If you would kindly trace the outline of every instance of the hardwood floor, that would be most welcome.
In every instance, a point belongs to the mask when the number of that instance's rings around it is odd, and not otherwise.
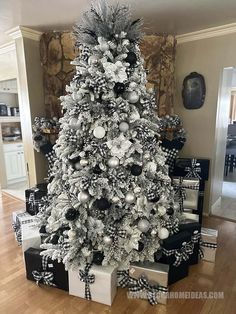
[[[58,289],[47,287],[40,288],[33,282],[26,280],[25,275],[21,248],[17,246],[11,226],[11,212],[24,207],[24,203],[15,199],[5,196],[0,197],[0,304],[0,314],[42,314],[47,313],[54,314],[71,314],[76,313],[85,314],[149,314],[154,313],[171,314],[173,313],[178,314],[206,314],[210,313],[219,314],[231,314],[236,313],[236,223],[214,218],[204,218],[204,226],[209,227],[218,228],[219,232],[218,250],[215,264],[202,261],[197,265],[191,266],[189,276],[170,287],[170,291],[224,291],[224,299],[169,299],[167,305],[161,305],[151,306],[146,300],[130,300],[126,298],[126,289],[119,289],[112,307],[107,306],[90,301],[70,296],[65,292]]]

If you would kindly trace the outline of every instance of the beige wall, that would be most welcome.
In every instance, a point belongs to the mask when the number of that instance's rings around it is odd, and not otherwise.
[[[221,187],[220,178],[222,178],[223,172],[224,146],[221,151],[217,145],[222,141],[226,126],[222,126],[222,118],[217,123],[217,132],[216,134],[217,109],[219,86],[222,81],[223,69],[229,67],[236,66],[236,34],[232,34],[222,36],[188,42],[177,45],[176,68],[176,90],[174,104],[175,113],[179,114],[183,121],[183,124],[188,134],[187,142],[181,154],[182,156],[189,157],[195,156],[200,157],[209,158],[211,162],[211,166],[210,179],[207,184],[204,208],[205,212],[208,212],[209,206],[213,205],[220,196],[221,192]],[[207,94],[205,102],[202,108],[195,110],[188,110],[184,108],[181,95],[182,85],[184,77],[194,71],[199,72],[205,77]],[[224,104],[227,104],[227,98],[224,90]],[[216,149],[217,151],[217,159],[216,156]]]

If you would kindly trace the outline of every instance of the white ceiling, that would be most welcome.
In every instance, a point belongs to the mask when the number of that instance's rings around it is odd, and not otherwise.
[[[144,18],[146,33],[163,32],[181,34],[207,28],[226,24],[236,22],[236,0],[143,0],[120,0],[121,3],[129,3],[133,12],[134,18],[140,17]],[[26,26],[40,31],[64,29],[70,29],[74,22],[80,19],[81,13],[89,7],[89,0],[0,0],[0,45],[10,40],[3,32],[19,25]],[[118,2],[115,0],[108,0],[109,3]]]

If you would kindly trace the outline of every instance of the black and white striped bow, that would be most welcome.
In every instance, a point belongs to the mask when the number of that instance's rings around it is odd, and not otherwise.
[[[192,238],[191,236],[191,241],[195,244],[199,242],[201,235],[198,231],[199,230],[195,230],[193,233]]]
[[[119,238],[117,237],[125,238],[126,236],[126,231],[121,229],[120,230],[113,226],[109,226],[107,229],[107,234],[111,237],[115,239],[113,240],[117,240]]]
[[[187,261],[189,258],[193,253],[193,249],[194,247],[192,242],[191,241],[187,243],[183,243],[181,248],[180,249],[176,249],[168,250],[164,248],[162,250],[163,254],[167,256],[175,255],[175,262],[172,264],[177,267],[181,264],[182,261]]]
[[[48,260],[48,256],[43,255],[42,258],[42,265],[43,271],[38,271],[36,270],[32,271],[32,274],[35,280],[37,285],[39,285],[39,283],[43,283],[43,284],[56,287],[57,286],[53,283],[54,277],[54,276],[53,272],[51,272],[47,271]]]
[[[204,242],[202,241],[202,237],[200,237],[199,253],[199,257],[202,259],[204,256],[204,248],[217,249],[217,243]]]
[[[199,182],[193,183],[195,184],[189,183],[191,184],[186,184],[186,182],[184,182],[184,178],[182,177],[178,177],[180,178],[176,179],[178,182],[173,181],[173,186],[175,191],[175,195],[177,195],[179,203],[180,209],[180,211],[183,211],[183,202],[186,198],[186,189],[197,190],[199,190]]]
[[[117,271],[118,286],[123,288],[128,287],[129,283],[129,270],[120,270],[122,271]]]
[[[129,291],[132,292],[139,292],[143,290],[146,292],[148,300],[151,305],[153,305],[157,304],[157,294],[160,292],[168,292],[168,291],[167,287],[161,286],[157,284],[158,285],[150,285],[147,279],[143,274],[139,279],[137,279],[130,277],[129,282]]]
[[[91,284],[95,282],[95,275],[93,274],[89,274],[90,268],[91,270],[92,265],[91,263],[87,263],[84,269],[85,270],[79,270],[79,275],[80,281],[84,282],[85,284],[85,299],[90,300],[92,299],[91,294],[90,288],[90,284]]]
[[[193,158],[191,161],[191,166],[189,167],[185,167],[184,171],[185,171],[188,173],[184,176],[187,178],[196,178],[201,179],[201,176],[198,174],[201,173],[201,168],[199,163],[197,163],[197,159]]]

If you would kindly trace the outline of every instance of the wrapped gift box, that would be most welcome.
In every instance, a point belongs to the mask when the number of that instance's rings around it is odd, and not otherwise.
[[[215,261],[217,246],[218,230],[206,228],[202,228],[201,231],[201,248],[203,255],[202,259],[211,262],[215,262]]]
[[[43,202],[43,198],[47,196],[47,188],[46,190],[44,185],[42,190],[37,187],[35,187],[28,189],[25,190],[26,207],[26,211],[31,215],[35,215],[38,213],[39,209],[39,205]]]
[[[186,254],[188,258],[187,260],[181,259],[180,262],[176,266],[176,261],[177,261],[175,252],[179,253],[183,256],[181,252],[188,252],[189,246],[191,242],[191,236],[189,232],[183,231],[173,235],[164,240],[162,246],[162,253],[161,258],[159,252],[155,253],[154,256],[155,261],[169,265],[168,284],[172,284],[188,276],[189,262],[189,257],[192,253],[193,250],[189,250],[192,251]]]
[[[30,223],[26,224],[23,224],[22,227],[21,231],[22,243],[22,250],[24,253],[27,249],[31,248],[40,249],[41,241],[41,237],[39,232],[39,228],[37,225],[37,223]]]
[[[21,242],[21,235],[19,238],[19,231],[20,227],[17,223],[16,219],[17,215],[22,214],[26,211],[23,209],[20,210],[14,211],[12,214],[12,226],[15,236],[15,238],[18,243]]]
[[[197,222],[200,223],[200,216],[197,214],[195,214],[186,210],[186,211],[183,212],[184,222],[185,223]]]
[[[143,298],[148,299],[148,289],[143,286],[142,283],[146,284],[138,279],[144,277],[147,281],[151,292],[156,286],[156,297],[155,299],[156,303],[166,304],[167,302],[168,282],[168,278],[169,266],[164,264],[159,263],[147,262],[141,263],[131,263],[129,270],[130,281],[128,295],[129,298]]]
[[[53,274],[53,285],[54,285],[58,288],[63,290],[68,291],[68,272],[66,271],[63,263],[58,263],[57,261],[49,259],[45,268],[46,269],[44,269],[42,261],[43,257],[39,254],[43,251],[41,249],[29,248],[24,253],[26,271],[26,275],[27,279],[32,281],[36,281],[36,280],[33,274],[34,271],[37,271],[39,276],[43,275],[44,270],[45,271],[50,272]],[[38,282],[40,283],[44,283],[44,279],[43,278]]]
[[[199,180],[197,179],[185,179],[181,177],[177,177],[179,178],[173,178],[173,185],[175,189],[176,193],[176,199],[180,202],[180,206],[183,210],[187,209],[186,210],[190,209],[197,210],[198,206],[199,190]]]
[[[90,283],[88,287],[91,295],[91,300],[107,305],[111,305],[116,294],[117,290],[117,269],[112,266],[104,266],[92,265],[91,270],[90,268],[88,274],[94,278],[94,282]],[[81,271],[83,272],[84,268],[82,269],[77,269],[73,270],[69,270],[69,294],[83,298],[89,299],[86,287],[86,284],[82,281],[84,277],[81,277]]]
[[[185,231],[189,232],[191,235],[191,240],[193,244],[194,248],[193,249],[193,254],[190,255],[189,260],[189,264],[192,265],[197,264],[198,262],[199,250],[201,231],[201,225],[197,222],[188,222],[184,221],[186,222],[180,224],[179,227],[180,232]]]
[[[180,176],[185,177],[187,176],[191,178],[197,178],[204,181],[208,180],[209,174],[209,166],[210,162],[209,159],[189,158],[177,158],[175,162],[175,165],[173,175],[176,176]]]

